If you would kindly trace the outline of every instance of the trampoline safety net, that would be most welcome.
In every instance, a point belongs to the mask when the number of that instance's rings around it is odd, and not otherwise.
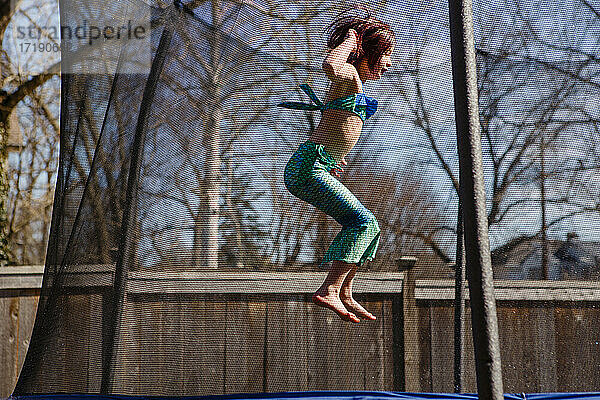
[[[341,224],[289,192],[284,181],[284,169],[290,158],[319,126],[321,112],[277,108],[282,101],[310,101],[299,85],[308,84],[322,101],[331,85],[322,64],[327,54],[327,25],[355,3],[324,0],[224,0],[152,3],[133,0],[87,2],[60,0],[61,27],[81,25],[85,19],[99,26],[121,25],[140,35],[122,41],[64,40],[62,44],[60,161],[44,277],[32,339],[13,395],[65,393],[190,396],[234,393],[333,390],[453,392],[453,305],[459,177],[447,1],[385,0],[366,3],[373,16],[389,24],[396,35],[391,67],[380,79],[364,81],[364,93],[378,100],[377,112],[367,120],[339,179],[376,218],[381,230],[376,257],[359,268],[355,287],[356,299],[378,319],[352,324],[310,301],[327,271],[320,265]],[[473,5],[481,136],[491,257],[495,282],[503,381],[505,392],[568,392],[596,390],[600,384],[600,200],[600,5],[587,0],[476,0]],[[467,302],[462,391],[476,392],[472,334]]]

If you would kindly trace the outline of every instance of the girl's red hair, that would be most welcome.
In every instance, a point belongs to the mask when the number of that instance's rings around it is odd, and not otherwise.
[[[357,7],[343,11],[328,27],[327,31],[329,35],[327,46],[332,49],[340,45],[345,39],[348,33],[349,29],[354,29],[358,35],[358,52],[351,52],[347,61],[354,65],[364,57],[367,57],[369,68],[373,71],[376,65],[385,52],[389,50],[395,43],[395,35],[390,26],[382,21],[372,18],[369,10],[363,7]],[[355,15],[342,15],[352,10],[361,10],[366,12],[366,16],[362,17]]]

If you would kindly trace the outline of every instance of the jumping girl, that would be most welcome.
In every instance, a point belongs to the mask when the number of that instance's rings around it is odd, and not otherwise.
[[[361,317],[372,320],[377,318],[352,298],[352,284],[358,267],[374,258],[379,242],[380,229],[374,216],[342,183],[332,176],[340,177],[339,172],[343,172],[342,166],[347,164],[345,157],[358,141],[364,122],[376,111],[377,101],[363,93],[363,82],[378,79],[391,67],[391,57],[395,42],[395,36],[389,25],[373,18],[369,14],[363,18],[352,16],[339,17],[328,27],[329,37],[327,44],[330,50],[323,63],[323,68],[331,84],[323,104],[308,85],[300,86],[315,104],[285,102],[278,105],[285,108],[322,111],[322,116],[317,127],[293,155],[285,167],[284,179],[287,189],[295,196],[313,205],[336,220],[342,227],[326,253],[322,264],[332,261],[330,272],[321,286],[312,297],[313,303],[333,310],[345,321],[359,322]]]

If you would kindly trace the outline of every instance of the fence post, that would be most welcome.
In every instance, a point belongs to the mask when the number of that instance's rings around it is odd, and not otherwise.
[[[415,282],[414,275],[411,271],[418,258],[406,256],[396,260],[398,266],[398,270],[405,273],[404,283],[402,293],[403,298],[402,303],[402,310],[398,310],[403,314],[402,321],[403,325],[401,329],[403,336],[403,344],[401,357],[404,357],[402,371],[404,380],[402,391],[412,392],[416,392],[420,391],[420,358],[418,328],[418,313],[415,296]],[[400,329],[395,329],[395,333]]]

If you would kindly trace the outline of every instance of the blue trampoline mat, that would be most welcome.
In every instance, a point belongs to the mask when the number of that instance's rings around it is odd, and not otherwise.
[[[210,396],[136,396],[114,395],[79,394],[72,393],[17,396],[9,397],[10,400],[226,400],[251,399],[288,400],[292,399],[305,400],[408,400],[444,400],[449,399],[463,400],[478,399],[477,394],[428,393],[375,392],[363,391],[308,391],[303,392],[263,393],[218,395]],[[580,393],[549,393],[527,394],[505,394],[505,399],[510,400],[566,400],[570,399],[585,400],[600,400],[600,392],[582,392]]]

